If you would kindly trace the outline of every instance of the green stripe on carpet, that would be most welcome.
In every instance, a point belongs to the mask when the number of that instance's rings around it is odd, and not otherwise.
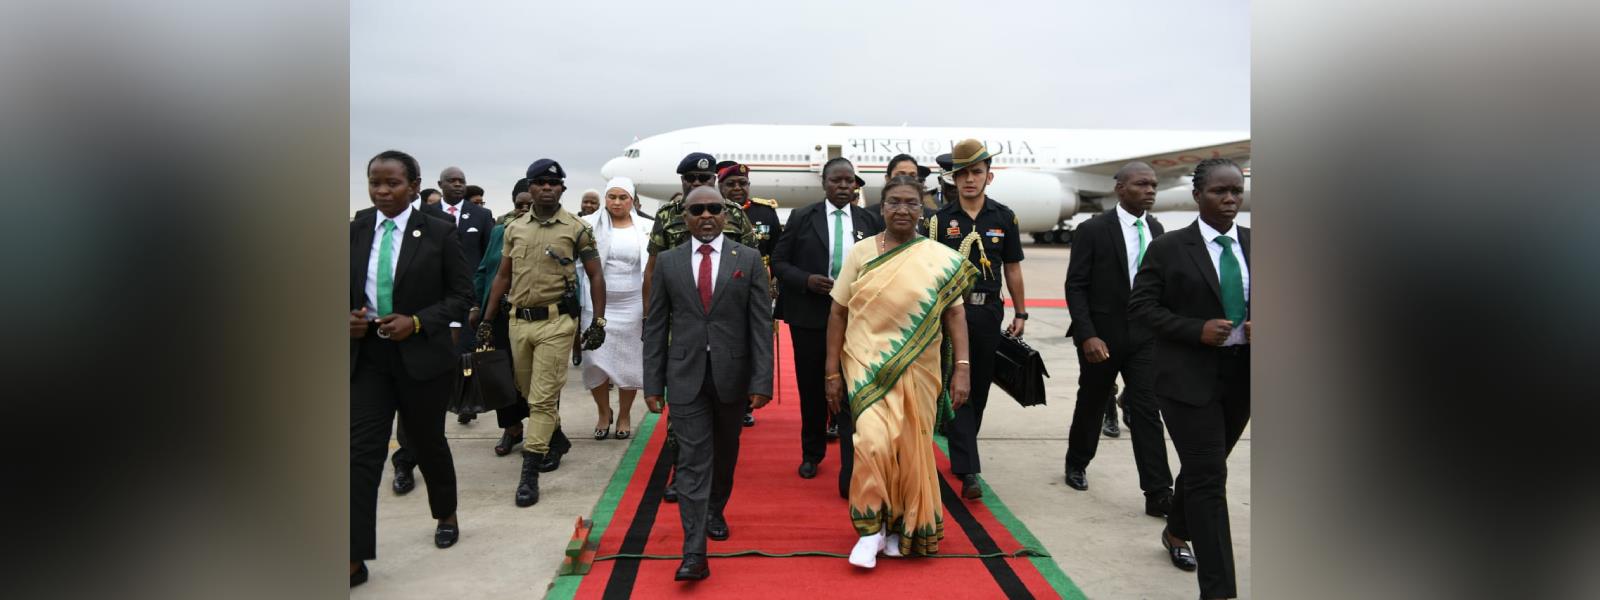
[[[660,419],[660,414],[646,411],[645,416],[635,426],[629,445],[597,503],[592,514],[593,526],[586,544],[591,540],[598,543],[612,519],[619,503],[627,488],[639,463],[640,458],[649,442],[655,426]],[[558,575],[552,583],[545,597],[552,600],[572,600],[584,576],[580,575]]]
[[[982,502],[1000,523],[1005,526],[1011,535],[1024,547],[1044,550],[1044,546],[1006,506],[980,476],[979,480],[984,493]],[[1029,559],[1040,573],[1065,600],[1086,600],[1086,596],[1064,572],[1051,556],[1034,556]],[[949,456],[948,441],[945,436],[935,433],[934,440],[940,451]]]

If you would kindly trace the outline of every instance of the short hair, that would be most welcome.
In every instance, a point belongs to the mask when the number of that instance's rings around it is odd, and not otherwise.
[[[604,198],[600,191],[593,188],[587,188],[582,194],[582,196],[586,196],[590,194],[594,194],[598,198]]]
[[[527,178],[520,178],[514,185],[511,194],[514,201],[516,196],[524,192],[528,192],[531,185],[531,180]]]
[[[892,172],[897,164],[904,161],[910,161],[915,166],[920,166],[912,155],[904,153],[896,155],[889,160],[886,167],[886,172]]]
[[[916,190],[920,202],[921,196],[924,190],[921,180],[913,176],[903,175],[899,175],[888,180],[880,193],[880,204],[887,198],[887,194],[889,190],[897,187],[908,186]]]
[[[1236,163],[1230,159],[1224,158],[1209,158],[1202,161],[1196,165],[1193,175],[1193,189],[1199,190],[1204,188],[1205,181],[1216,168],[1230,166],[1242,173],[1243,169]]]
[[[1116,172],[1114,176],[1115,181],[1120,182],[1126,182],[1127,178],[1133,173],[1139,171],[1149,171],[1154,172],[1154,169],[1149,165],[1141,161],[1132,161],[1121,166]]]
[[[418,196],[425,201],[429,197],[432,195],[439,195],[442,193],[438,190],[433,188],[429,188],[423,190]]]
[[[484,196],[484,190],[480,186],[474,185],[469,185],[465,187],[464,198],[479,197]]]
[[[843,157],[836,157],[827,161],[824,165],[821,172],[824,180],[830,171],[841,164],[854,168],[853,162]]]
[[[395,160],[401,162],[406,172],[407,181],[420,181],[420,168],[416,159],[407,153],[396,150],[386,150],[373,157],[368,163],[367,168],[370,172],[371,165],[380,160]]]

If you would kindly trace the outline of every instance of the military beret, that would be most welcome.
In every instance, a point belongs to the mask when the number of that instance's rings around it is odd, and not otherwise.
[[[529,166],[526,172],[527,178],[531,179],[543,177],[553,177],[561,179],[565,179],[565,173],[561,166],[556,161],[545,158],[540,158]]]
[[[717,164],[718,176],[719,179],[725,179],[732,176],[743,176],[748,177],[749,169],[746,165],[731,161],[724,161]]]
[[[701,152],[694,152],[685,156],[680,162],[677,168],[676,172],[681,175],[693,171],[713,171],[713,166],[717,161],[712,155]]]
[[[935,160],[942,171],[947,172],[953,171],[953,161],[951,152],[937,156]]]

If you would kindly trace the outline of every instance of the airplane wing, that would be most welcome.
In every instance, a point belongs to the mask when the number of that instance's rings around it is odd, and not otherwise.
[[[1250,159],[1250,138],[1220,144],[1177,150],[1155,154],[1127,157],[1076,166],[1069,170],[1109,176],[1113,176],[1122,165],[1132,161],[1141,161],[1151,165],[1158,178],[1165,179],[1189,174],[1197,163],[1203,159],[1216,157],[1232,159],[1241,162]]]

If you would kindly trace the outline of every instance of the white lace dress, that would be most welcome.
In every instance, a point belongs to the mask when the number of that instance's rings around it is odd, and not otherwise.
[[[608,380],[619,389],[642,389],[642,271],[645,265],[641,261],[645,241],[639,233],[641,219],[635,218],[633,226],[625,229],[611,229],[602,267],[606,286],[606,340],[599,349],[583,352],[582,376],[585,388],[592,389]],[[592,317],[586,302],[583,324],[589,323]]]

